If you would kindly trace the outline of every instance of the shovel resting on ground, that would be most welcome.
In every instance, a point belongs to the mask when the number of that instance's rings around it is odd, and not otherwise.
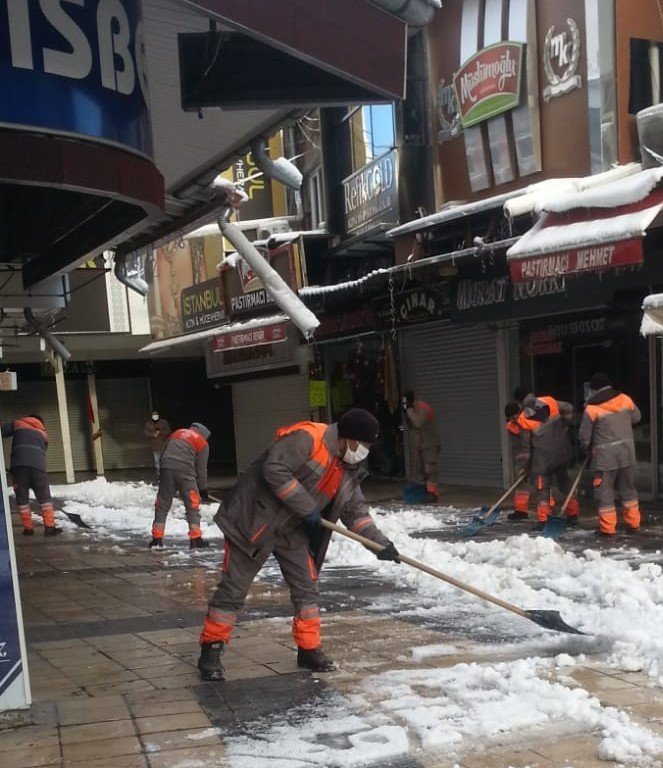
[[[566,515],[566,510],[578,487],[584,470],[589,462],[590,454],[588,453],[580,468],[578,473],[564,502],[558,515],[550,515],[547,520],[542,530],[541,536],[554,539],[559,537],[565,529],[567,520]]]
[[[472,536],[484,527],[493,525],[500,513],[500,506],[511,494],[527,477],[527,472],[521,472],[515,481],[493,505],[486,511],[482,514],[474,516],[471,522],[466,525],[461,531],[461,535],[466,536]]]
[[[558,611],[548,610],[527,610],[502,600],[404,555],[399,555],[400,561],[474,595],[485,601],[490,602],[523,618],[527,619],[546,629],[573,634],[586,634],[565,623]],[[384,547],[360,535],[332,523],[322,518],[321,525],[326,528],[356,541],[373,551],[378,552],[382,551]]]

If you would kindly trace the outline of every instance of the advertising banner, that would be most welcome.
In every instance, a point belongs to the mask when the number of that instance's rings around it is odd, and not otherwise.
[[[30,706],[29,680],[18,582],[18,578],[7,489],[4,457],[2,447],[0,443],[0,478],[2,485],[2,492],[0,496],[0,712],[15,709],[24,709]]]
[[[464,63],[459,71],[455,73],[453,81],[461,122],[465,129],[516,107],[520,101],[523,43],[510,41],[495,44],[479,51]]]
[[[80,0],[76,2],[4,2],[0,11],[0,79],[3,97],[0,101],[0,125],[83,137],[119,145],[147,156],[152,156],[152,141],[144,60],[140,0]]]

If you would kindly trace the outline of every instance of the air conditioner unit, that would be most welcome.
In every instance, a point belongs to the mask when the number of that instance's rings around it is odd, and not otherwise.
[[[276,234],[286,233],[292,231],[288,219],[275,218],[258,221],[258,240],[265,240]]]

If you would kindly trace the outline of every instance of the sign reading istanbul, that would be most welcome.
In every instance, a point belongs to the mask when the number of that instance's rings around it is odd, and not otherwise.
[[[549,28],[544,42],[543,63],[548,84],[543,91],[543,99],[547,102],[551,99],[565,94],[577,88],[582,88],[582,77],[577,74],[580,58],[580,34],[576,22],[570,18],[566,18],[568,29],[558,33],[555,27]]]
[[[516,107],[520,103],[523,43],[508,41],[495,44],[479,51],[463,64],[460,70],[454,76],[453,81],[461,122],[465,129]]]
[[[515,283],[548,278],[641,264],[643,260],[643,250],[641,237],[629,240],[575,249],[563,252],[522,258],[512,258],[509,263],[511,280]]]
[[[0,102],[0,124],[60,134],[81,136],[120,145],[148,156],[152,155],[152,146],[139,0],[57,0],[34,2],[27,0],[13,0],[2,4],[0,15],[0,78],[2,82],[2,98]]]
[[[360,234],[369,231],[378,224],[397,224],[398,196],[397,173],[397,151],[394,150],[374,161],[343,181],[345,230],[347,234]]]
[[[186,333],[217,326],[223,321],[225,316],[222,299],[219,280],[215,278],[183,289],[181,294],[182,328]]]

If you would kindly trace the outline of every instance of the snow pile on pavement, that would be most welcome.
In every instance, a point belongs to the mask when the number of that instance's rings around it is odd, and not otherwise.
[[[388,671],[364,681],[364,695],[370,707],[376,707],[403,722],[415,733],[424,750],[437,752],[490,743],[511,732],[520,738],[550,733],[550,726],[555,725],[566,731],[596,732],[599,739],[599,758],[643,766],[661,765],[655,759],[663,753],[663,739],[630,719],[627,714],[612,707],[602,707],[599,701],[581,688],[571,688],[545,678],[556,662],[549,659],[529,658],[494,665],[460,664],[450,668]]]
[[[630,719],[624,711],[602,705],[583,688],[554,673],[557,666],[584,663],[584,653],[623,671],[643,671],[655,686],[663,687],[663,569],[636,549],[567,551],[553,540],[521,534],[501,540],[468,539],[449,541],[417,537],[417,531],[445,528],[458,510],[404,510],[376,506],[371,509],[377,523],[400,551],[455,578],[526,609],[557,609],[565,621],[587,633],[587,637],[554,634],[411,567],[378,561],[373,553],[342,536],[333,536],[326,563],[339,569],[359,567],[376,575],[387,586],[370,609],[454,628],[455,638],[439,636],[450,643],[403,650],[399,668],[367,680],[353,695],[329,707],[303,710],[297,721],[272,719],[244,737],[225,739],[232,768],[243,768],[269,758],[271,768],[290,768],[294,754],[299,766],[355,766],[381,763],[407,753],[408,737],[414,736],[426,748],[458,752],[496,740],[520,739],[526,734],[594,732],[599,740],[598,757],[631,765],[654,766],[663,749],[661,738]],[[110,483],[101,479],[53,489],[55,497],[65,500],[65,511],[78,513],[94,529],[87,531],[71,528],[72,533],[87,536],[111,536],[119,546],[150,533],[155,489],[142,483]],[[466,635],[476,642],[478,628],[495,638],[513,638],[521,659],[490,664],[464,664],[419,670],[414,667],[440,654],[448,665],[456,640]],[[182,504],[177,501],[169,518],[167,536],[187,536]],[[220,537],[211,520],[217,505],[203,508],[205,536]],[[272,560],[266,570],[270,579],[278,572]]]
[[[153,486],[142,482],[108,482],[103,476],[93,480],[69,485],[52,486],[51,491],[56,500],[64,499],[63,512],[79,515],[84,522],[93,527],[95,534],[118,540],[126,539],[129,535],[138,533],[149,538],[154,514],[154,503],[157,489]],[[166,526],[166,541],[187,538],[188,530],[182,502],[176,498],[169,514]],[[215,504],[201,504],[201,527],[204,538],[219,539],[222,534],[212,519],[219,505]]]

